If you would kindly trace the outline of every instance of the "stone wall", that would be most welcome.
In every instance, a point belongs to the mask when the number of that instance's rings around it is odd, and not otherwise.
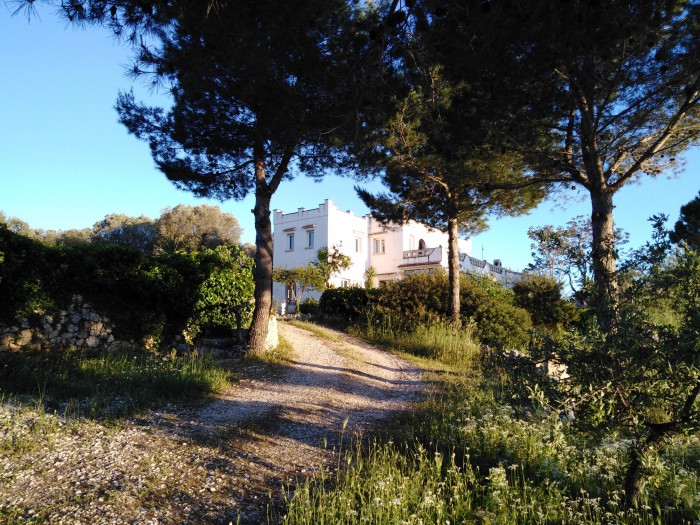
[[[99,314],[87,303],[77,297],[69,309],[60,311],[55,315],[36,314],[30,318],[23,318],[15,325],[9,326],[0,324],[0,348],[15,350],[44,347],[59,348],[82,348],[111,350],[124,347],[153,348],[157,342],[148,336],[142,341],[117,341],[112,334],[112,327],[109,319]],[[180,351],[198,351],[221,357],[229,354],[234,350],[239,353],[246,347],[237,340],[205,340],[197,347],[181,343],[181,337],[172,343]],[[276,317],[272,314],[268,328],[268,336],[265,343],[266,350],[271,350],[277,347],[279,342]],[[243,340],[247,341],[247,329],[243,335]]]
[[[58,347],[93,348],[104,348],[120,344],[114,340],[109,319],[100,315],[92,309],[90,305],[77,298],[69,309],[60,311],[54,315],[43,315],[38,313],[30,318],[21,319],[16,325],[8,326],[0,324],[0,346],[14,350],[32,346],[37,347],[45,346]]]

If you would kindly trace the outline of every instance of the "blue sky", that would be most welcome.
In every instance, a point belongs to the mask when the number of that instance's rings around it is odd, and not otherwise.
[[[156,103],[167,99],[128,77],[130,51],[112,39],[107,31],[99,28],[74,29],[44,8],[29,24],[24,16],[11,16],[11,10],[0,0],[0,210],[27,221],[33,228],[64,229],[89,227],[109,213],[157,217],[163,208],[180,204],[213,204],[236,216],[244,230],[243,242],[255,242],[251,196],[240,202],[197,199],[185,192],[179,191],[155,168],[146,144],[135,139],[118,123],[114,105],[118,92],[134,88],[138,98]],[[649,215],[662,212],[677,220],[680,206],[692,199],[700,189],[700,149],[688,152],[686,168],[679,178],[642,179],[641,184],[624,187],[616,196],[616,224],[630,233],[631,247],[643,244],[650,236]],[[527,236],[528,227],[549,224],[561,225],[578,215],[589,214],[590,206],[587,199],[573,195],[567,203],[545,202],[526,217],[492,220],[490,231],[473,238],[473,256],[499,259],[512,269],[520,269],[530,262],[530,242]],[[281,185],[272,202],[272,208],[293,211],[299,207],[312,208],[330,197],[341,209],[351,209],[359,215],[368,211],[355,194],[353,180],[330,176],[319,183],[300,177]],[[369,189],[379,190],[380,184],[369,183]]]

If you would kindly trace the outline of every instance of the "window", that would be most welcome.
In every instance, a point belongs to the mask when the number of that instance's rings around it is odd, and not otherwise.
[[[315,234],[314,230],[308,230],[307,233],[307,248],[313,248],[314,246]]]
[[[346,287],[350,287],[351,285],[351,281],[346,279],[342,279],[341,282],[341,287],[345,288]]]
[[[294,233],[292,233],[287,235],[287,251],[294,251],[295,237]]]
[[[426,244],[424,240],[422,239],[420,239],[418,245],[418,249],[421,250],[425,250],[426,248]]]
[[[359,237],[355,237],[355,252],[357,253],[361,253],[362,249],[362,245],[361,238]]]
[[[377,254],[385,254],[385,240],[383,239],[374,239],[374,253]]]

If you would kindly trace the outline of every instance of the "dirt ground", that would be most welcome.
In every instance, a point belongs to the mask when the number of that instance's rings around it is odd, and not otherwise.
[[[382,421],[406,409],[424,392],[420,370],[410,363],[339,332],[333,332],[334,340],[319,337],[309,331],[281,322],[280,334],[293,345],[293,356],[278,373],[266,374],[264,367],[247,367],[244,379],[236,383],[226,392],[196,407],[168,406],[113,428],[94,423],[64,424],[46,437],[46,444],[22,454],[0,455],[0,508],[20,522],[87,524],[265,523],[271,513],[270,500],[280,501],[284,492],[322,467],[332,468],[341,436],[371,432]]]

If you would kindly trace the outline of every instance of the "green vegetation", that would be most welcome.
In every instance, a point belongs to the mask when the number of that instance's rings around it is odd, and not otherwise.
[[[0,396],[17,398],[34,397],[49,412],[55,411],[68,417],[86,417],[100,419],[111,419],[127,416],[167,401],[198,398],[206,394],[224,390],[231,380],[231,372],[208,358],[202,358],[194,354],[183,357],[168,356],[162,357],[145,353],[113,353],[98,355],[67,351],[61,352],[30,351],[12,352],[2,350],[0,354]]]
[[[0,398],[0,450],[12,454],[23,454],[50,443],[52,436],[63,423],[57,415],[47,413],[40,401],[30,405],[19,403],[12,399]],[[2,510],[0,510],[0,516],[2,516]]]
[[[337,473],[324,472],[316,482],[304,485],[288,496],[285,524],[343,523],[407,524],[434,523],[549,524],[560,523],[593,524],[616,523],[642,524],[694,522],[700,512],[697,496],[700,485],[700,441],[696,438],[677,438],[664,455],[647,461],[648,475],[643,501],[632,509],[626,508],[620,483],[628,458],[626,441],[611,436],[596,442],[588,440],[558,415],[515,410],[503,397],[497,368],[491,367],[495,374],[476,378],[441,379],[442,393],[428,399],[415,422],[415,430],[404,428],[405,434],[400,442],[375,443],[363,448],[359,442],[342,460],[343,468]]]
[[[448,300],[448,275],[442,271],[432,274],[415,274],[398,281],[392,282],[379,289],[348,288],[326,290],[321,298],[319,310],[322,315],[347,323],[365,327],[369,324],[383,326],[382,330],[393,330],[395,334],[412,334],[422,326],[428,326],[449,318]],[[460,297],[462,322],[476,339],[485,344],[510,348],[525,348],[530,340],[528,331],[532,324],[529,313],[515,304],[515,297],[512,291],[489,279],[461,274]]]
[[[421,324],[414,330],[406,332],[398,328],[403,324],[398,317],[389,313],[382,315],[374,315],[372,310],[368,310],[365,320],[365,324],[351,327],[350,331],[379,345],[397,351],[420,357],[434,359],[449,365],[458,365],[465,369],[469,369],[480,352],[479,346],[474,337],[474,323],[456,328],[447,321],[435,319],[431,322]]]
[[[0,224],[5,224],[10,231],[50,245],[72,245],[92,243],[113,244],[135,248],[144,253],[169,254],[202,251],[215,248],[224,244],[239,244],[242,229],[233,215],[222,212],[218,206],[203,205],[189,206],[180,204],[172,208],[164,209],[160,217],[154,220],[144,216],[134,217],[114,213],[106,215],[102,220],[95,223],[91,229],[61,231],[33,229],[24,221],[15,217],[8,217],[0,210]]]
[[[24,316],[37,321],[42,314],[53,315],[69,306],[79,296],[113,324],[113,334],[118,340],[137,341],[149,339],[169,350],[169,344],[186,329],[190,338],[210,330],[236,328],[236,320],[230,307],[245,305],[241,313],[243,322],[249,322],[252,309],[253,282],[252,275],[253,262],[238,247],[225,245],[198,253],[149,256],[132,247],[103,244],[68,246],[49,246],[13,233],[0,226],[0,253],[4,254],[0,264],[0,321],[11,325]]]
[[[195,398],[225,389],[230,379],[230,371],[209,359],[192,354],[178,357],[172,349],[173,337],[184,334],[191,338],[215,330],[236,328],[236,317],[230,307],[243,303],[241,314],[243,322],[250,320],[252,290],[252,261],[235,246],[223,246],[197,253],[149,256],[134,248],[105,244],[49,246],[0,228],[0,321],[11,325],[24,318],[39,327],[44,316],[57,316],[75,301],[87,301],[102,317],[108,317],[116,340],[132,344],[116,344],[108,350],[64,348],[43,343],[41,348],[28,348],[18,351],[0,349],[0,396],[13,399],[32,399],[45,409],[67,416],[112,419],[130,415],[166,401]],[[147,340],[155,344],[147,351]]]
[[[528,344],[529,357],[496,350],[507,345],[478,346],[475,335],[479,330],[477,317],[465,330],[453,330],[431,303],[440,303],[446,294],[423,276],[406,291],[397,283],[380,291],[335,292],[321,303],[359,318],[352,331],[391,349],[429,357],[451,364],[451,372],[430,375],[437,388],[406,424],[393,426],[389,438],[363,444],[361,440],[337,460],[342,469],[325,473],[288,494],[283,524],[339,523],[416,524],[434,523],[617,524],[697,523],[700,518],[700,376],[697,303],[700,297],[700,255],[686,244],[673,248],[663,227],[664,217],[654,217],[655,237],[622,264],[618,330],[605,334],[591,315],[577,317],[573,305],[562,303],[559,284],[541,276],[522,283],[514,299],[533,312],[537,331]],[[566,364],[570,378],[554,381],[537,365],[545,360]],[[483,295],[496,291],[482,282]],[[495,293],[502,299],[509,294]]]

